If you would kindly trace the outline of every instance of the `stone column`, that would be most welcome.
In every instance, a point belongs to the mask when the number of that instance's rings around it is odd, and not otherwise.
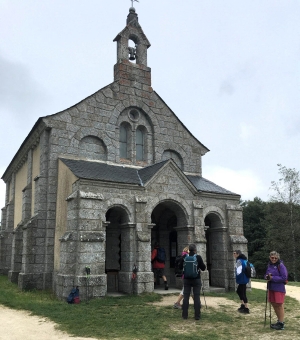
[[[134,293],[139,294],[145,292],[153,292],[154,288],[154,278],[152,270],[151,261],[151,229],[153,228],[153,224],[149,224],[147,217],[147,198],[140,196],[136,196],[136,201],[135,205],[136,217],[136,262],[138,269],[137,276],[133,283]]]
[[[0,270],[0,274],[8,275],[8,273],[11,268],[12,249],[13,235],[12,233],[14,229],[14,223],[15,191],[15,174],[12,174],[10,181],[6,185],[6,197],[5,216],[2,216],[2,230],[0,236],[1,255]],[[11,197],[9,201],[9,191],[11,192]]]
[[[136,246],[136,225],[131,223],[127,223],[120,226],[121,228],[121,269],[118,274],[119,291],[126,293],[131,294],[135,293],[135,283],[132,279],[132,272],[134,264],[138,266]]]
[[[107,291],[107,284],[105,270],[105,252],[106,226],[101,220],[102,205],[103,195],[80,190],[76,190],[67,198],[68,202],[68,216],[67,231],[60,240],[61,241],[60,254],[60,268],[56,280],[56,294],[61,298],[66,298],[74,285],[82,287],[80,294],[82,299],[85,300],[95,297],[105,296]],[[90,270],[90,275],[87,275],[86,270],[87,266]]]
[[[197,252],[202,258],[205,264],[207,265],[206,253],[207,247],[207,241],[205,235],[205,229],[203,213],[203,206],[197,202],[194,202],[193,205],[194,221],[194,225],[195,243],[197,248]],[[201,272],[201,276],[203,287],[205,290],[209,290],[209,273],[207,269],[203,272]]]
[[[242,251],[242,253],[247,256],[248,252],[247,247],[248,240],[244,237],[243,227],[242,208],[237,205],[226,205],[227,216],[228,222],[229,242],[228,267],[229,278],[228,289],[231,290],[236,290],[235,269],[234,271],[235,265],[235,260],[232,255],[233,251],[238,249]]]

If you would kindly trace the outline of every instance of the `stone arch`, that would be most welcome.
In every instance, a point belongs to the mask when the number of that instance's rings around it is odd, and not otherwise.
[[[130,244],[132,237],[132,233],[130,228],[128,228],[130,217],[130,211],[122,204],[115,202],[112,204],[108,204],[105,211],[106,229],[105,267],[105,272],[107,276],[107,292],[114,292],[119,291],[128,292],[126,289],[128,285],[128,281],[122,284],[122,280],[120,278],[124,277],[124,273],[128,272],[128,259],[132,250],[132,244]]]
[[[187,236],[188,230],[189,210],[187,206],[173,197],[160,197],[151,202],[151,222],[153,226],[151,232],[151,247],[153,250],[155,242],[159,243],[161,247],[165,248],[167,257],[165,265],[165,274],[168,280],[171,285],[176,285],[176,279],[174,274],[175,260],[176,256],[180,253],[184,243],[188,242],[188,238]],[[156,283],[159,283],[159,278],[155,278]],[[149,206],[147,210],[148,212],[150,207]]]
[[[131,223],[132,223],[132,216],[134,216],[134,211],[132,205],[126,200],[119,198],[112,198],[110,199],[104,203],[103,209],[104,213],[101,217],[104,222],[106,218],[106,214],[108,210],[117,207],[115,208],[123,209],[126,213],[128,216],[128,222]]]
[[[168,195],[162,194],[159,195],[153,198],[152,199],[152,200],[148,202],[147,206],[146,210],[147,209],[146,213],[148,218],[148,222],[150,225],[151,221],[151,214],[154,209],[158,205],[162,202],[172,202],[178,206],[179,206],[182,211],[184,215],[184,220],[186,221],[186,225],[188,225],[192,223],[191,218],[192,220],[192,213],[191,208],[187,203],[186,201],[175,195],[169,193]]]
[[[105,144],[102,139],[101,139],[96,136],[89,135],[84,137],[80,140],[78,147],[78,153],[79,157],[87,159],[96,160],[101,160],[106,161],[107,159],[107,148]]]
[[[204,209],[204,218],[206,243],[206,247],[207,269],[209,273],[209,285],[217,287],[227,287],[227,262],[228,264],[227,255],[227,229],[225,226],[225,213],[218,207],[213,207],[208,207]]]
[[[101,131],[95,128],[84,127],[82,128],[81,128],[77,131],[72,139],[71,146],[74,148],[78,148],[80,142],[83,138],[88,136],[92,136],[96,137],[102,141],[106,148],[107,153],[107,157],[111,157],[111,154],[114,154],[114,146],[111,139],[107,135],[105,131]],[[72,153],[74,152],[72,149]]]

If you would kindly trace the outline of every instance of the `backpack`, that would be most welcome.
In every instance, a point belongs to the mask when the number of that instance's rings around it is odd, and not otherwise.
[[[182,277],[183,273],[183,268],[180,268],[182,261],[182,256],[180,255],[175,258],[175,267],[174,272],[175,270],[175,276],[178,277]]]
[[[155,259],[156,261],[161,263],[165,263],[166,259],[166,253],[164,248],[157,248],[157,254]]]
[[[281,275],[280,270],[280,264],[278,264],[277,268],[279,272],[280,276]],[[285,286],[288,282],[288,280],[287,280],[284,282]]]
[[[256,271],[254,265],[247,260],[246,262],[245,260],[245,274],[247,278],[255,278],[256,276]]]
[[[193,279],[197,278],[199,274],[198,265],[197,254],[190,256],[188,255],[184,257],[183,272],[185,280],[186,279]]]
[[[77,287],[72,289],[68,297],[67,298],[67,302],[70,304],[76,304],[80,303],[79,292],[79,290],[78,285]]]

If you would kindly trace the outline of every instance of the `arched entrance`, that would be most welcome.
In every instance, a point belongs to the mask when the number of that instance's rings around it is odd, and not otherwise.
[[[177,231],[178,227],[182,227],[187,225],[186,217],[182,208],[177,202],[171,201],[166,200],[158,204],[154,209],[151,216],[151,222],[156,225],[152,228],[151,235],[151,249],[153,249],[155,242],[159,243],[161,247],[165,248],[167,256],[167,259],[165,265],[165,274],[170,285],[176,285],[176,279],[174,273],[175,257],[181,252],[182,242],[178,241],[178,233]]]
[[[116,206],[108,210],[106,214],[106,221],[110,223],[108,223],[106,229],[106,239],[105,262],[105,272],[107,275],[107,292],[115,292],[120,291],[119,278],[119,273],[124,270],[126,263],[123,259],[126,259],[126,253],[130,250],[126,246],[126,229],[122,228],[123,225],[127,226],[129,219],[127,212],[123,207]]]
[[[227,259],[226,254],[226,242],[223,224],[219,215],[215,213],[209,213],[205,218],[205,234],[207,242],[206,252],[207,264],[207,269],[209,273],[209,285],[215,287],[225,287],[225,278],[227,265],[226,264]]]

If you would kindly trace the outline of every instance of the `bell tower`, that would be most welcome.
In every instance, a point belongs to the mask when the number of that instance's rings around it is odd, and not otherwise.
[[[132,81],[151,86],[151,69],[147,65],[147,49],[151,46],[138,21],[138,16],[134,7],[131,7],[128,14],[125,28],[118,34],[114,40],[117,42],[117,62],[114,67],[114,81],[127,80],[127,85]],[[134,46],[129,45],[130,41]]]

